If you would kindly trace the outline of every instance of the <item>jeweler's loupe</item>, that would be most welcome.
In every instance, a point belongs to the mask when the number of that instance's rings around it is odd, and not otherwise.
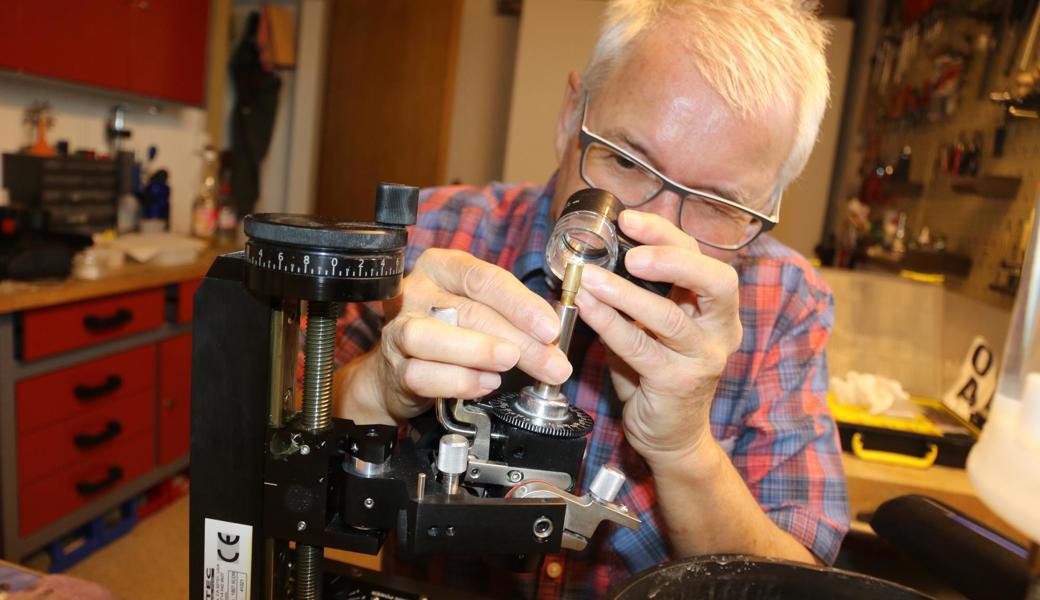
[[[613,271],[638,285],[664,296],[671,288],[670,284],[642,280],[629,274],[623,265],[626,252],[639,244],[622,233],[618,227],[618,217],[625,207],[612,193],[597,188],[585,188],[569,197],[553,229],[546,247],[546,257],[548,265],[557,279],[562,280],[568,264],[574,262],[584,265],[590,264]]]

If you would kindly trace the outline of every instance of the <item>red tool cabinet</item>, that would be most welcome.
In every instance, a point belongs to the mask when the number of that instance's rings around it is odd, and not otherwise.
[[[187,467],[189,446],[191,347],[191,300],[199,281],[197,276],[184,280],[64,303],[0,313],[0,510],[3,558],[16,561]]]

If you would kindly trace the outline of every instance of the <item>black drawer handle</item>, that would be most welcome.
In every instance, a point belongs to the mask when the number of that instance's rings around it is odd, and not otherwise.
[[[77,399],[84,401],[90,401],[112,394],[121,388],[123,384],[123,378],[116,374],[111,374],[106,378],[105,382],[96,386],[79,385],[75,386],[73,392]]]
[[[118,436],[123,430],[121,423],[115,420],[111,420],[106,425],[103,431],[95,434],[80,433],[74,436],[74,443],[77,448],[84,449],[93,448]]]
[[[108,316],[87,315],[83,319],[83,324],[88,331],[95,333],[99,333],[115,329],[130,322],[133,317],[133,312],[125,308],[120,308],[112,314]]]
[[[75,486],[77,493],[81,496],[91,496],[113,485],[123,478],[124,474],[123,470],[118,466],[113,465],[109,467],[107,475],[98,481],[78,481]]]

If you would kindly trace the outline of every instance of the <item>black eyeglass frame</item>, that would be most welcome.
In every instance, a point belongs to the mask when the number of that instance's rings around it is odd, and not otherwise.
[[[642,168],[658,178],[662,183],[660,188],[638,204],[631,205],[625,204],[626,208],[638,208],[647,204],[666,190],[675,193],[680,199],[678,222],[681,228],[683,207],[687,205],[687,198],[699,196],[739,210],[760,222],[761,226],[753,236],[737,245],[721,245],[702,240],[687,232],[699,242],[718,249],[730,251],[740,250],[750,244],[762,234],[774,228],[778,223],[778,219],[772,218],[731,200],[710,192],[687,187],[675,182],[653,167],[615,144],[590,131],[586,124],[587,111],[590,94],[586,93],[584,98],[579,136],[581,151],[579,162],[579,173],[583,181],[591,187],[597,187],[585,176],[585,159],[589,146],[595,142],[619,154],[625,159]],[[779,207],[779,197],[774,197],[773,206]]]

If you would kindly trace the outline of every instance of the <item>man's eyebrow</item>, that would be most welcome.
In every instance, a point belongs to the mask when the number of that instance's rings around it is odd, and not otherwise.
[[[656,169],[659,169],[658,164],[651,152],[645,148],[642,144],[635,140],[624,130],[620,129],[612,131],[606,131],[607,140],[614,139],[618,139],[623,145],[628,147],[642,158],[648,164],[652,166]]]
[[[623,130],[617,130],[613,132],[607,131],[608,139],[618,139],[621,143],[629,148],[637,154],[648,164],[657,169],[660,163],[656,161],[651,153],[641,144],[637,141],[633,139]],[[742,206],[751,208],[751,201],[749,197],[741,191],[734,189],[727,189],[693,186],[682,184],[689,188],[707,192],[739,204]]]
[[[740,191],[735,189],[700,188],[699,188],[696,189],[702,189],[715,195],[739,204],[744,207],[758,210],[751,205],[751,200],[747,195]]]

